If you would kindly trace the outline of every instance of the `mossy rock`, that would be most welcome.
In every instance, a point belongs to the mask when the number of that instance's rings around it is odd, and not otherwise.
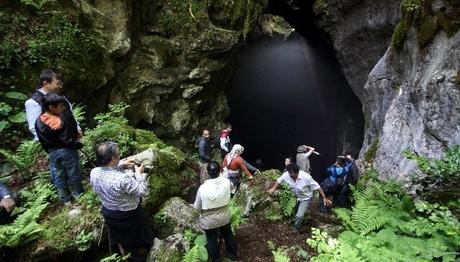
[[[369,146],[364,156],[365,161],[370,162],[372,162],[375,158],[377,151],[379,147],[379,140],[377,139]]]
[[[84,251],[90,248],[97,240],[102,232],[103,219],[99,209],[100,203],[93,191],[87,190],[85,194],[74,204],[60,208],[51,213],[47,214],[43,221],[39,222],[43,225],[42,237],[38,241],[36,245],[36,249],[33,253],[34,256],[39,256],[43,253],[61,253],[68,250],[75,250]]]
[[[197,211],[184,200],[178,197],[173,197],[166,202],[158,213],[154,217],[154,228],[158,235],[158,237],[163,239],[167,237],[176,233],[182,233],[184,230],[189,229],[193,230],[195,232],[200,232],[202,231],[198,223],[199,215]]]

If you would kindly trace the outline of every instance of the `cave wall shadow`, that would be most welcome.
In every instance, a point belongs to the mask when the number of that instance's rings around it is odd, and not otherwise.
[[[324,177],[324,169],[334,162],[336,156],[350,150],[356,157],[363,142],[364,120],[360,102],[351,90],[341,72],[333,52],[326,43],[322,44],[316,39],[313,43],[299,34],[294,33],[287,39],[263,37],[249,42],[238,55],[234,76],[227,92],[231,113],[227,121],[233,124],[232,141],[245,146],[244,158],[253,163],[258,158],[263,160],[265,169],[274,168],[283,169],[285,156],[295,157],[297,145],[305,144],[315,146],[322,156],[310,156],[313,176],[319,179]]]

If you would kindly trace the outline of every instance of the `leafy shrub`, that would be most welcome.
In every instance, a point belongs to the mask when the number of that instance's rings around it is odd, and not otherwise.
[[[326,232],[322,232],[318,229],[314,229],[312,237],[307,240],[308,244],[317,250],[319,256],[312,258],[312,261],[430,261],[434,260],[455,261],[456,252],[460,247],[460,223],[447,207],[437,204],[420,201],[414,203],[397,182],[383,182],[373,178],[360,181],[354,191],[354,195],[356,203],[352,210],[336,209],[336,213],[343,222],[347,230],[343,232],[336,238],[330,237]]]
[[[420,156],[414,152],[411,152],[407,150],[403,152],[403,155],[409,159],[413,160],[417,163],[418,167],[426,176],[413,175],[413,183],[422,186],[418,193],[427,198],[433,200],[443,201],[446,202],[452,199],[458,199],[460,195],[460,145],[456,145],[448,150],[444,156],[440,159],[430,159],[424,156]]]
[[[29,178],[33,176],[33,169],[32,168],[36,163],[37,158],[41,155],[44,157],[45,153],[39,142],[28,140],[21,143],[17,149],[15,153],[8,151],[9,150],[0,149],[0,155],[4,155],[2,156],[5,157],[4,163],[8,163],[17,168],[17,169],[25,178]]]
[[[244,212],[243,207],[240,206],[232,199],[230,202],[229,206],[231,215],[231,226],[233,231],[235,232],[239,226],[247,222],[247,219],[243,217]]]
[[[204,234],[197,236],[194,241],[194,246],[189,250],[185,253],[182,259],[182,262],[190,262],[203,261],[207,261],[208,259],[208,253],[206,247],[207,241],[206,237]]]
[[[267,241],[267,244],[273,255],[273,258],[275,262],[289,262],[291,261],[287,254],[288,249],[284,247],[276,247],[274,243],[271,241]]]

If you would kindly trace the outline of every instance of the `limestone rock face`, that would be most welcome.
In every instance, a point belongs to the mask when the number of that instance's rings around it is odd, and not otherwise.
[[[320,17],[317,20],[317,24],[327,35],[330,39],[337,55],[338,60],[343,70],[346,79],[356,94],[362,101],[363,87],[366,82],[368,74],[385,52],[389,45],[394,28],[400,17],[399,13],[401,0],[385,0],[381,1],[361,0],[357,1],[349,0],[317,0],[314,5],[314,13]]]
[[[208,2],[197,1],[187,2],[175,0],[161,1],[144,1],[146,5],[137,18],[141,29],[137,33],[136,47],[132,49],[113,81],[109,99],[111,103],[121,101],[131,104],[127,116],[133,124],[152,129],[164,140],[178,146],[183,146],[196,135],[196,130],[206,126],[215,126],[224,119],[229,112],[225,94],[225,89],[231,67],[229,63],[232,59],[235,50],[244,40],[245,36],[256,23],[267,2],[262,0],[248,2],[239,0],[233,6],[224,1],[216,0]]]
[[[420,50],[416,37],[415,30],[411,29],[408,33],[403,47],[399,52],[392,48],[389,49],[371,72],[363,92],[364,110],[369,127],[366,129],[364,145],[360,155],[365,156],[367,152],[372,151],[372,156],[375,168],[384,176],[390,176],[406,181],[409,175],[414,172],[414,163],[404,158],[401,154],[403,150],[407,149],[432,158],[440,158],[447,148],[456,144],[460,144],[460,93],[458,77],[458,69],[460,65],[460,31],[450,37],[443,31],[439,32],[428,46]]]

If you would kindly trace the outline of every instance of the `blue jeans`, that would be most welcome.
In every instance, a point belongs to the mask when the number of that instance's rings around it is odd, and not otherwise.
[[[76,199],[80,197],[83,193],[83,188],[81,182],[81,177],[79,165],[79,158],[78,153],[76,149],[62,148],[52,149],[49,152],[51,174],[54,175],[54,186],[58,189],[60,201],[62,202],[66,202],[71,200],[72,196]]]
[[[310,201],[311,200],[302,200],[298,202],[298,207],[297,212],[294,219],[294,227],[298,229],[300,229],[303,218],[308,208]]]

